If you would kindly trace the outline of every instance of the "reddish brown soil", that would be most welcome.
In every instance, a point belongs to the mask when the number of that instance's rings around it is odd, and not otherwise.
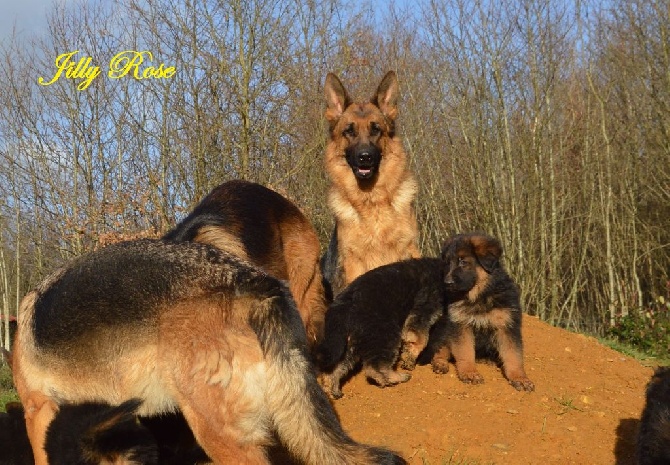
[[[391,447],[407,458],[410,464],[440,465],[447,464],[614,464],[619,465],[634,464],[634,451],[639,419],[644,403],[644,388],[654,370],[602,345],[595,339],[549,326],[533,317],[525,317],[523,331],[526,372],[536,385],[535,393],[518,392],[508,384],[496,365],[481,363],[478,367],[486,382],[482,385],[467,385],[457,380],[453,369],[446,375],[435,375],[429,366],[418,366],[410,381],[399,386],[382,389],[368,383],[361,373],[343,385],[344,398],[333,402],[344,426],[356,440]]]

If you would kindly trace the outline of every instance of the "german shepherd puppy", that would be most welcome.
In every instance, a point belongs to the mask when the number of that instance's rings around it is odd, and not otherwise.
[[[402,261],[376,268],[358,277],[341,293],[336,297],[326,313],[324,341],[317,347],[316,356],[319,366],[324,372],[324,383],[334,398],[342,398],[341,381],[361,362],[365,375],[381,387],[398,384],[410,380],[410,374],[396,371],[395,366],[398,360],[403,368],[414,369],[417,357],[426,345],[432,325],[443,316],[445,307],[444,262],[437,258],[422,258]]]
[[[637,452],[638,465],[664,465],[670,463],[670,367],[658,367],[648,383],[646,390],[646,403],[641,416],[641,421],[638,435]]]
[[[406,461],[389,451],[356,443],[343,431],[325,393],[318,384],[308,357],[305,331],[289,290],[278,280],[213,246],[189,242],[174,243],[157,240],[139,240],[111,245],[81,257],[51,275],[24,297],[20,306],[18,328],[12,354],[14,383],[26,412],[26,426],[37,465],[48,465],[45,449],[48,428],[61,405],[100,402],[116,406],[135,399],[142,402],[136,413],[142,417],[181,410],[198,443],[215,464],[268,464],[265,449],[275,432],[284,446],[303,463],[402,464]]]
[[[135,412],[142,402],[132,399],[116,407],[94,402],[87,402],[80,404],[62,404],[47,430],[45,448],[50,465],[89,465],[112,464],[145,465],[158,465],[159,461],[157,444],[151,432],[136,420]]]
[[[48,427],[45,448],[50,465],[97,465],[101,464],[118,465],[182,465],[211,464],[210,460],[196,443],[192,433],[182,415],[172,414],[138,418],[135,413],[140,404],[136,398],[117,406],[98,402],[87,402],[80,404],[61,404]],[[27,434],[23,406],[17,402],[11,402],[6,405],[7,413],[0,413],[0,444],[4,445],[0,450],[0,465],[34,465],[32,450]]]
[[[325,93],[327,104],[325,116],[329,124],[330,134],[325,156],[325,168],[331,183],[328,196],[328,204],[335,217],[335,228],[327,251],[322,260],[322,268],[329,294],[335,295],[360,275],[376,267],[410,258],[421,257],[418,245],[418,227],[413,205],[418,186],[408,166],[407,157],[396,129],[398,86],[396,75],[392,70],[383,78],[371,102],[353,102],[338,77],[331,73],[326,76]]]
[[[240,180],[233,180],[215,187],[194,209],[186,218],[164,236],[167,241],[194,241],[210,244],[250,262],[278,279],[287,280],[308,334],[308,341],[313,345],[323,332],[323,322],[326,306],[321,272],[319,266],[320,243],[317,234],[310,222],[293,203],[274,191],[258,184]]]
[[[501,264],[502,247],[496,238],[477,233],[456,235],[446,240],[442,250],[442,258],[446,264],[445,282],[448,302],[447,315],[433,327],[425,354],[434,354],[431,365],[436,373],[446,373],[449,369],[448,360],[453,355],[458,377],[463,382],[477,384],[485,382],[475,366],[476,352],[497,357],[502,364],[503,372],[510,383],[517,390],[534,391],[534,384],[527,376],[524,369],[521,330],[522,313],[518,288]],[[421,363],[426,355],[422,354]]]

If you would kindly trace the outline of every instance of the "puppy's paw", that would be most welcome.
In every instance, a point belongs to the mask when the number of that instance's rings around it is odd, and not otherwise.
[[[520,378],[518,379],[514,379],[509,381],[514,388],[519,391],[525,391],[530,392],[535,390],[535,386],[533,382],[527,378]]]
[[[458,378],[463,382],[469,384],[484,384],[484,378],[476,371],[469,372],[458,373]]]
[[[441,374],[446,374],[449,370],[449,364],[447,360],[441,359],[433,359],[431,363],[432,369],[434,373]]]
[[[416,365],[416,359],[413,358],[408,356],[403,356],[405,355],[404,353],[402,357],[401,355],[400,363],[399,364],[402,369],[409,370],[411,371],[415,369]]]

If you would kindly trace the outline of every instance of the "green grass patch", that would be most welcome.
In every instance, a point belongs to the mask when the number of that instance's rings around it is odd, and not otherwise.
[[[3,362],[0,362],[0,411],[5,412],[5,403],[19,400],[18,396],[14,388],[11,371],[7,363]]]

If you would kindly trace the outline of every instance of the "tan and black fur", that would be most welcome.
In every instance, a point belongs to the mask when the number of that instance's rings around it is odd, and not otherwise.
[[[417,222],[413,205],[418,187],[408,165],[407,157],[396,129],[398,90],[396,74],[391,71],[383,78],[371,102],[353,102],[338,77],[332,73],[328,74],[325,83],[325,95],[327,103],[326,118],[329,124],[330,135],[325,154],[325,168],[331,184],[328,195],[328,204],[335,217],[335,229],[327,252],[322,259],[323,274],[334,296],[361,274],[376,267],[405,259],[419,257]]]
[[[670,367],[657,367],[646,388],[646,402],[641,416],[637,447],[637,457],[639,465],[660,465],[670,463]]]
[[[134,413],[142,402],[132,399],[114,407],[104,403],[88,402],[80,404],[65,404],[61,405],[54,419],[48,426],[45,444],[45,450],[51,465],[167,465],[166,461],[159,462],[159,458],[157,442],[150,430],[140,423]]]
[[[180,241],[193,241],[210,244],[250,262],[278,279],[287,281],[307,331],[309,344],[313,344],[321,337],[326,306],[321,272],[319,266],[320,245],[317,234],[310,222],[294,204],[275,191],[255,183],[234,179],[217,186],[200,202],[186,218],[164,236],[165,240]]]
[[[463,382],[476,384],[483,383],[484,379],[477,370],[475,362],[476,354],[480,353],[497,357],[502,364],[503,373],[516,390],[534,391],[534,384],[527,376],[524,369],[521,329],[522,313],[518,288],[501,264],[502,248],[498,240],[485,234],[472,233],[453,236],[446,241],[442,250],[442,258],[446,263],[445,281],[448,305],[447,315],[433,327],[424,357],[432,355],[433,370],[438,373],[446,373],[449,369],[448,360],[453,356],[458,378]]]
[[[360,363],[367,378],[382,387],[409,381],[410,373],[396,371],[396,364],[410,371],[414,368],[417,358],[426,345],[431,327],[443,316],[446,305],[444,279],[444,262],[438,258],[422,258],[407,260],[375,268],[358,277],[337,296],[326,313],[324,341],[317,347],[316,356],[319,367],[323,370],[326,387],[334,398],[342,397],[341,382]]]
[[[46,431],[61,405],[97,402],[116,406],[136,398],[141,403],[136,414],[144,416],[180,410],[199,443],[214,464],[267,464],[266,448],[275,432],[284,446],[303,463],[397,464],[405,461],[389,451],[358,444],[345,434],[324,392],[318,384],[308,357],[305,331],[290,292],[280,281],[213,246],[189,242],[175,243],[156,240],[138,240],[112,245],[81,257],[53,274],[25,296],[20,306],[18,328],[12,354],[14,383],[26,413],[26,426],[37,465],[48,465],[44,450]]]

